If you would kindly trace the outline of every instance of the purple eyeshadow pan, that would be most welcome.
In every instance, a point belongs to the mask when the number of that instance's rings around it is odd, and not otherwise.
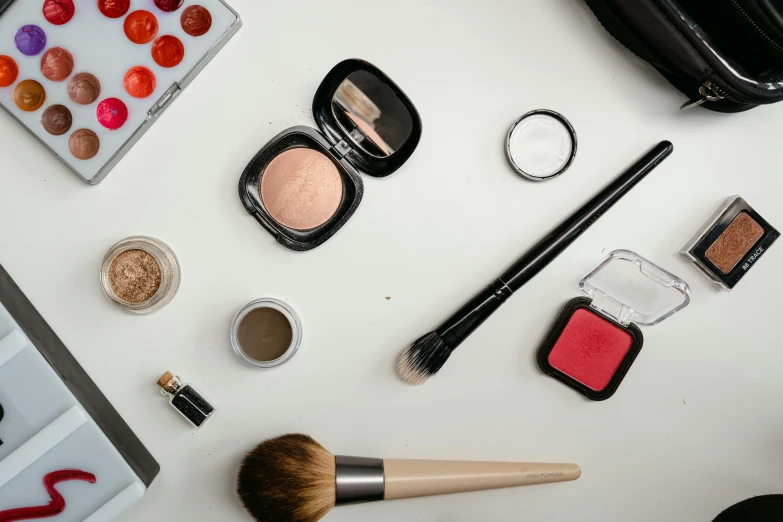
[[[42,52],[46,45],[47,38],[45,32],[39,27],[35,25],[25,25],[18,30],[15,37],[15,43],[19,51],[28,56],[34,56]]]

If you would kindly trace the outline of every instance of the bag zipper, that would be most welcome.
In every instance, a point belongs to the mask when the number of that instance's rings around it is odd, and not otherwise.
[[[680,108],[681,112],[701,105],[707,102],[713,102],[722,100],[728,98],[728,95],[721,89],[709,80],[706,80],[699,88],[699,93],[700,97],[685,102]]]
[[[783,52],[783,47],[765,32],[753,18],[747,12],[741,4],[736,0],[729,0],[730,2],[735,8],[758,33],[758,35],[774,47],[778,52]]]
[[[741,105],[752,106],[758,105],[758,102],[751,99],[727,93],[728,89],[719,84],[723,83],[718,76],[713,75],[700,86],[698,91],[699,96],[684,103],[679,110],[684,111],[699,106],[707,102],[715,102],[726,101]]]

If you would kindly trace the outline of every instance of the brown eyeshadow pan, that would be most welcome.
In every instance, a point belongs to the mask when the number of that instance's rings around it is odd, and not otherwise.
[[[70,136],[68,143],[69,150],[78,160],[87,160],[93,158],[98,152],[100,148],[100,141],[96,133],[88,129],[79,129]]]
[[[68,108],[62,105],[53,105],[44,111],[41,123],[45,130],[50,134],[55,136],[59,136],[64,134],[70,130],[73,122],[72,114]]]
[[[706,252],[706,257],[722,272],[727,275],[740,263],[764,234],[764,228],[746,212],[742,212],[735,219],[724,231]]]
[[[101,85],[99,80],[93,75],[89,73],[79,73],[72,78],[69,84],[68,91],[69,97],[78,104],[87,105],[91,104],[99,98],[101,91]]]
[[[186,8],[182,13],[180,22],[183,30],[189,35],[195,37],[202,36],[208,32],[212,25],[212,17],[210,12],[202,6],[198,5],[193,5]]]

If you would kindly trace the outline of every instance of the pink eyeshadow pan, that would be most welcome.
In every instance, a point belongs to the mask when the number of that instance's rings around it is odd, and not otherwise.
[[[120,100],[116,98],[109,98],[99,103],[96,111],[98,120],[101,125],[110,130],[116,130],[122,127],[128,119],[128,110],[126,105]]]

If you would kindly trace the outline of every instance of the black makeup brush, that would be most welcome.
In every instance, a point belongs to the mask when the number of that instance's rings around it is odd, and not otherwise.
[[[422,385],[429,378],[439,372],[455,349],[466,339],[515,292],[522,287],[557,257],[608,210],[666,158],[673,152],[673,144],[664,140],[655,147],[532,248],[498,279],[459,310],[433,332],[427,334],[402,353],[398,362],[398,373],[402,380],[413,385]]]
[[[262,443],[245,457],[238,476],[238,493],[248,512],[259,522],[317,522],[337,505],[409,498],[569,481],[579,479],[582,470],[574,464],[516,463],[374,459],[355,457],[335,456],[310,437],[303,435],[286,435]]]

